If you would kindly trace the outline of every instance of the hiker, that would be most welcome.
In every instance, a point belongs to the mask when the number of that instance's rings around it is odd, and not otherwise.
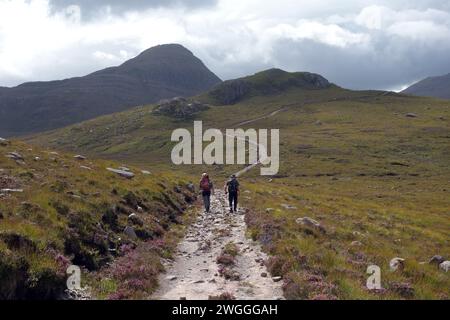
[[[233,174],[230,178],[231,179],[227,181],[225,185],[225,193],[228,194],[230,210],[230,213],[237,212],[237,208],[238,196],[240,192],[239,185],[239,183],[236,177],[237,176]]]
[[[209,178],[209,176],[207,173],[203,173],[200,182],[200,188],[202,195],[205,209],[206,213],[209,213],[210,209],[210,197],[214,190],[213,184]]]

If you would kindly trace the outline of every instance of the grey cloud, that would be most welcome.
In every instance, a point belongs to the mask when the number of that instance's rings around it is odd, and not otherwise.
[[[290,71],[307,71],[319,73],[338,85],[348,88],[357,89],[389,89],[398,88],[429,76],[442,74],[450,72],[450,55],[448,55],[449,48],[435,48],[417,47],[413,43],[398,39],[390,41],[382,37],[371,52],[354,49],[345,49],[332,47],[308,40],[300,42],[284,40],[277,43],[274,47],[274,66],[284,68]]]
[[[130,11],[137,11],[151,8],[172,7],[181,7],[189,9],[194,9],[202,7],[210,7],[216,5],[218,0],[125,0],[67,0],[50,0],[50,5],[53,12],[56,12],[64,9],[71,5],[75,5],[79,6],[82,12],[82,18],[93,18],[103,10],[109,7],[114,14],[119,14]]]

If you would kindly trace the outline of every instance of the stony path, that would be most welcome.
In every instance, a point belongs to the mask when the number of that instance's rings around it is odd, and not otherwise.
[[[150,298],[177,300],[181,299],[196,300],[207,299],[211,296],[217,296],[224,293],[230,293],[237,299],[243,300],[250,299],[282,299],[281,282],[275,282],[279,279],[272,279],[262,262],[268,257],[261,250],[260,246],[245,235],[246,227],[243,212],[231,214],[225,202],[225,194],[221,191],[216,191],[216,195],[212,197],[212,208],[209,214],[204,213],[200,214],[196,222],[190,226],[185,237],[178,247],[178,251],[174,261],[165,261],[166,273],[160,275],[160,289]],[[240,276],[240,280],[227,280],[219,274],[219,266],[216,261],[224,246],[230,242],[235,243],[239,249],[239,254],[236,258],[236,262],[231,270]],[[262,277],[263,273],[267,273],[267,277]]]

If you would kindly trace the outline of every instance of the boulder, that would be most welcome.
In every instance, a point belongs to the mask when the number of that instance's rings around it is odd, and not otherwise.
[[[145,175],[151,175],[151,172],[146,170],[142,170],[141,173]]]
[[[209,109],[209,106],[196,101],[190,101],[184,98],[178,97],[169,100],[165,100],[161,101],[158,105],[152,112],[153,114],[158,115],[162,115],[170,117],[183,119],[191,117],[201,112]]]
[[[86,157],[81,155],[77,155],[73,157],[76,159],[79,160],[86,160]]]
[[[0,146],[7,146],[9,143],[10,142],[6,139],[0,137]]]
[[[432,264],[439,265],[445,261],[445,257],[444,259],[443,257],[439,255],[437,255],[433,256],[429,261],[429,264]]]
[[[447,272],[448,272],[448,271],[450,268],[450,261],[446,261],[442,262],[440,265],[439,263],[439,268],[444,271]]]
[[[22,193],[23,191],[23,189],[0,189],[0,192],[3,193]]]
[[[351,241],[351,246],[354,247],[359,247],[363,245],[360,241],[353,241],[352,243]]]
[[[125,235],[126,235],[130,238],[133,239],[137,239],[137,236],[134,228],[130,226],[126,226],[123,231]]]
[[[414,113],[408,113],[404,116],[411,118],[414,118],[419,117]]]
[[[143,222],[139,216],[134,213],[133,213],[128,216],[128,221],[132,223],[133,224],[141,226],[143,226],[144,223]]]
[[[23,161],[24,159],[24,157],[20,154],[16,152],[11,152],[7,153],[6,157],[10,158],[17,161]]]
[[[281,206],[285,209],[289,210],[293,210],[298,209],[296,208],[298,207],[287,204],[281,204]]]
[[[391,260],[389,264],[390,268],[391,271],[395,271],[400,270],[400,271],[404,269],[404,265],[405,259],[397,257],[396,257],[392,259]]]
[[[313,219],[308,217],[304,217],[302,218],[298,218],[296,221],[296,223],[300,224],[317,229],[322,232],[325,233],[326,231],[325,229],[320,223]]]
[[[115,173],[121,176],[126,178],[131,179],[135,176],[133,172],[121,170],[111,168],[107,168],[108,171]]]

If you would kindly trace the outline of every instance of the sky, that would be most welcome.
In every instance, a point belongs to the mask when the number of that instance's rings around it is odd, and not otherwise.
[[[169,43],[181,43],[198,57],[223,80],[241,77],[274,67],[290,71],[307,71],[321,74],[332,82],[349,89],[381,89],[398,91],[423,78],[450,73],[450,0],[233,0],[0,0],[0,86],[14,86],[24,82],[52,80],[81,76],[106,67],[118,65],[155,45]]]

